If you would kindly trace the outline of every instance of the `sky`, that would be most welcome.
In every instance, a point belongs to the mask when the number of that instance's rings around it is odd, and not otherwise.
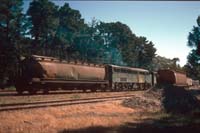
[[[133,33],[139,36],[145,36],[148,40],[153,42],[157,50],[156,54],[164,57],[171,58],[178,57],[180,60],[180,65],[183,66],[187,60],[187,56],[191,49],[187,45],[187,38],[189,33],[196,24],[196,20],[200,13],[200,2],[181,1],[72,1],[57,0],[53,1],[56,5],[62,6],[65,2],[69,3],[70,7],[74,9],[79,10],[86,23],[90,23],[93,18],[105,22],[115,22],[119,21],[129,26]],[[26,0],[24,2],[24,11],[26,11],[29,5],[30,1]]]

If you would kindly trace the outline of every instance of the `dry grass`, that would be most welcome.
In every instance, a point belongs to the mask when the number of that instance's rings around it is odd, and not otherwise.
[[[120,125],[124,123],[129,121],[133,121],[134,115],[135,110],[121,106],[121,101],[116,101],[114,102],[110,102],[93,104],[77,105],[58,107],[53,107],[37,109],[26,110],[20,111],[16,111],[0,112],[0,132],[7,132],[11,133],[20,132],[40,133],[47,132],[56,132],[60,131],[64,129],[67,130],[83,128],[89,127],[96,126],[110,127]]]

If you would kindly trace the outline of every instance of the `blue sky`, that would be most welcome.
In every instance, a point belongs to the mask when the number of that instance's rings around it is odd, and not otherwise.
[[[180,65],[183,66],[186,62],[188,54],[190,50],[187,46],[187,37],[193,26],[196,25],[196,20],[200,12],[200,2],[196,1],[197,2],[184,1],[186,2],[170,1],[172,2],[166,1],[155,1],[149,2],[145,1],[141,2],[135,1],[66,1],[58,0],[53,2],[61,7],[65,2],[70,4],[71,8],[79,10],[82,16],[87,23],[91,22],[92,18],[106,22],[114,22],[119,21],[123,23],[128,25],[134,33],[138,36],[145,36],[149,40],[154,43],[157,50],[156,54],[170,58],[178,57],[180,60]],[[24,1],[24,6],[25,10],[27,9],[30,1]]]

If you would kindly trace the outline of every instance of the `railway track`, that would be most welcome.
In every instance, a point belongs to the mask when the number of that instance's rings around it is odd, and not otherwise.
[[[26,109],[41,108],[45,107],[62,106],[69,105],[82,104],[93,103],[109,101],[120,100],[134,96],[134,94],[129,94],[131,95],[124,95],[112,96],[104,97],[92,98],[76,99],[70,99],[64,100],[66,99],[59,100],[55,100],[43,101],[27,103],[8,104],[6,104],[0,105],[0,111],[4,111],[19,110]]]
[[[6,90],[0,89],[0,93],[3,92],[16,92],[16,90]]]
[[[109,92],[89,92],[84,93],[80,92],[61,92],[55,94],[51,94],[51,93],[47,95],[40,94],[34,95],[6,95],[0,94],[0,108],[1,106],[1,105],[8,104],[26,103],[34,102],[45,101],[52,100],[75,99],[89,98],[96,97],[94,98],[100,97],[113,96],[122,95],[143,93],[143,91],[134,91],[116,92],[111,92],[107,91]]]
[[[25,92],[25,93],[21,95],[17,94],[18,93],[14,90],[6,90],[4,91],[0,91],[0,97],[3,96],[3,97],[12,96],[32,96],[47,95],[52,95],[67,94],[77,94],[84,93],[88,94],[93,93],[114,93],[111,91],[101,91],[99,90],[95,92],[91,92],[91,91],[84,92],[81,90],[63,90],[49,91],[49,92],[48,94],[44,94],[42,91],[38,91],[37,94],[31,95],[27,92]],[[129,92],[127,91],[120,91],[123,92]],[[135,92],[133,91],[128,91],[131,92]],[[139,91],[138,89],[137,91]]]
[[[67,94],[78,93],[82,93],[82,91],[80,90],[74,90],[70,91],[66,90],[59,90],[55,91],[49,91],[49,93],[48,94],[44,94],[42,91],[38,91],[37,94],[34,95],[48,95],[63,94]],[[29,94],[29,96],[31,95],[27,92],[23,93],[25,94],[20,95],[15,91],[17,90],[0,90],[0,96],[28,96]]]

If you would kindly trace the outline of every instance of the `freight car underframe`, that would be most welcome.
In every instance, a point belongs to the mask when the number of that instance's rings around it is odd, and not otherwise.
[[[109,83],[109,81],[105,80],[91,81],[93,80],[65,80],[45,79],[33,78],[30,82],[26,82],[25,80],[18,82],[20,81],[16,82],[19,84],[16,84],[16,92],[17,90],[18,94],[22,94],[24,91],[28,91],[30,94],[34,94],[41,90],[45,93],[47,93],[51,90],[56,90],[60,89],[67,90],[84,90],[82,91],[90,90],[94,92],[98,90],[104,91],[108,90],[113,91],[133,90],[142,90],[150,88],[151,85],[147,83],[137,83],[121,82]]]
[[[145,90],[150,88],[151,86],[151,84],[147,83],[140,83],[126,82],[115,82],[114,84],[113,82],[113,86],[112,89],[117,91],[128,90]]]
[[[45,93],[48,93],[49,90],[56,90],[60,89],[67,90],[73,90],[78,89],[76,90],[81,90],[86,91],[84,90],[90,89],[91,91],[95,91],[98,89],[105,90],[107,89],[109,84],[108,81],[104,80],[97,81],[81,80],[64,80],[46,79],[42,79],[34,78],[28,82],[25,83],[29,83],[25,85],[23,81],[17,83],[19,84],[16,85],[16,89],[19,94],[21,94],[24,92],[22,91],[27,91],[31,94],[35,94],[37,91],[41,90]]]

